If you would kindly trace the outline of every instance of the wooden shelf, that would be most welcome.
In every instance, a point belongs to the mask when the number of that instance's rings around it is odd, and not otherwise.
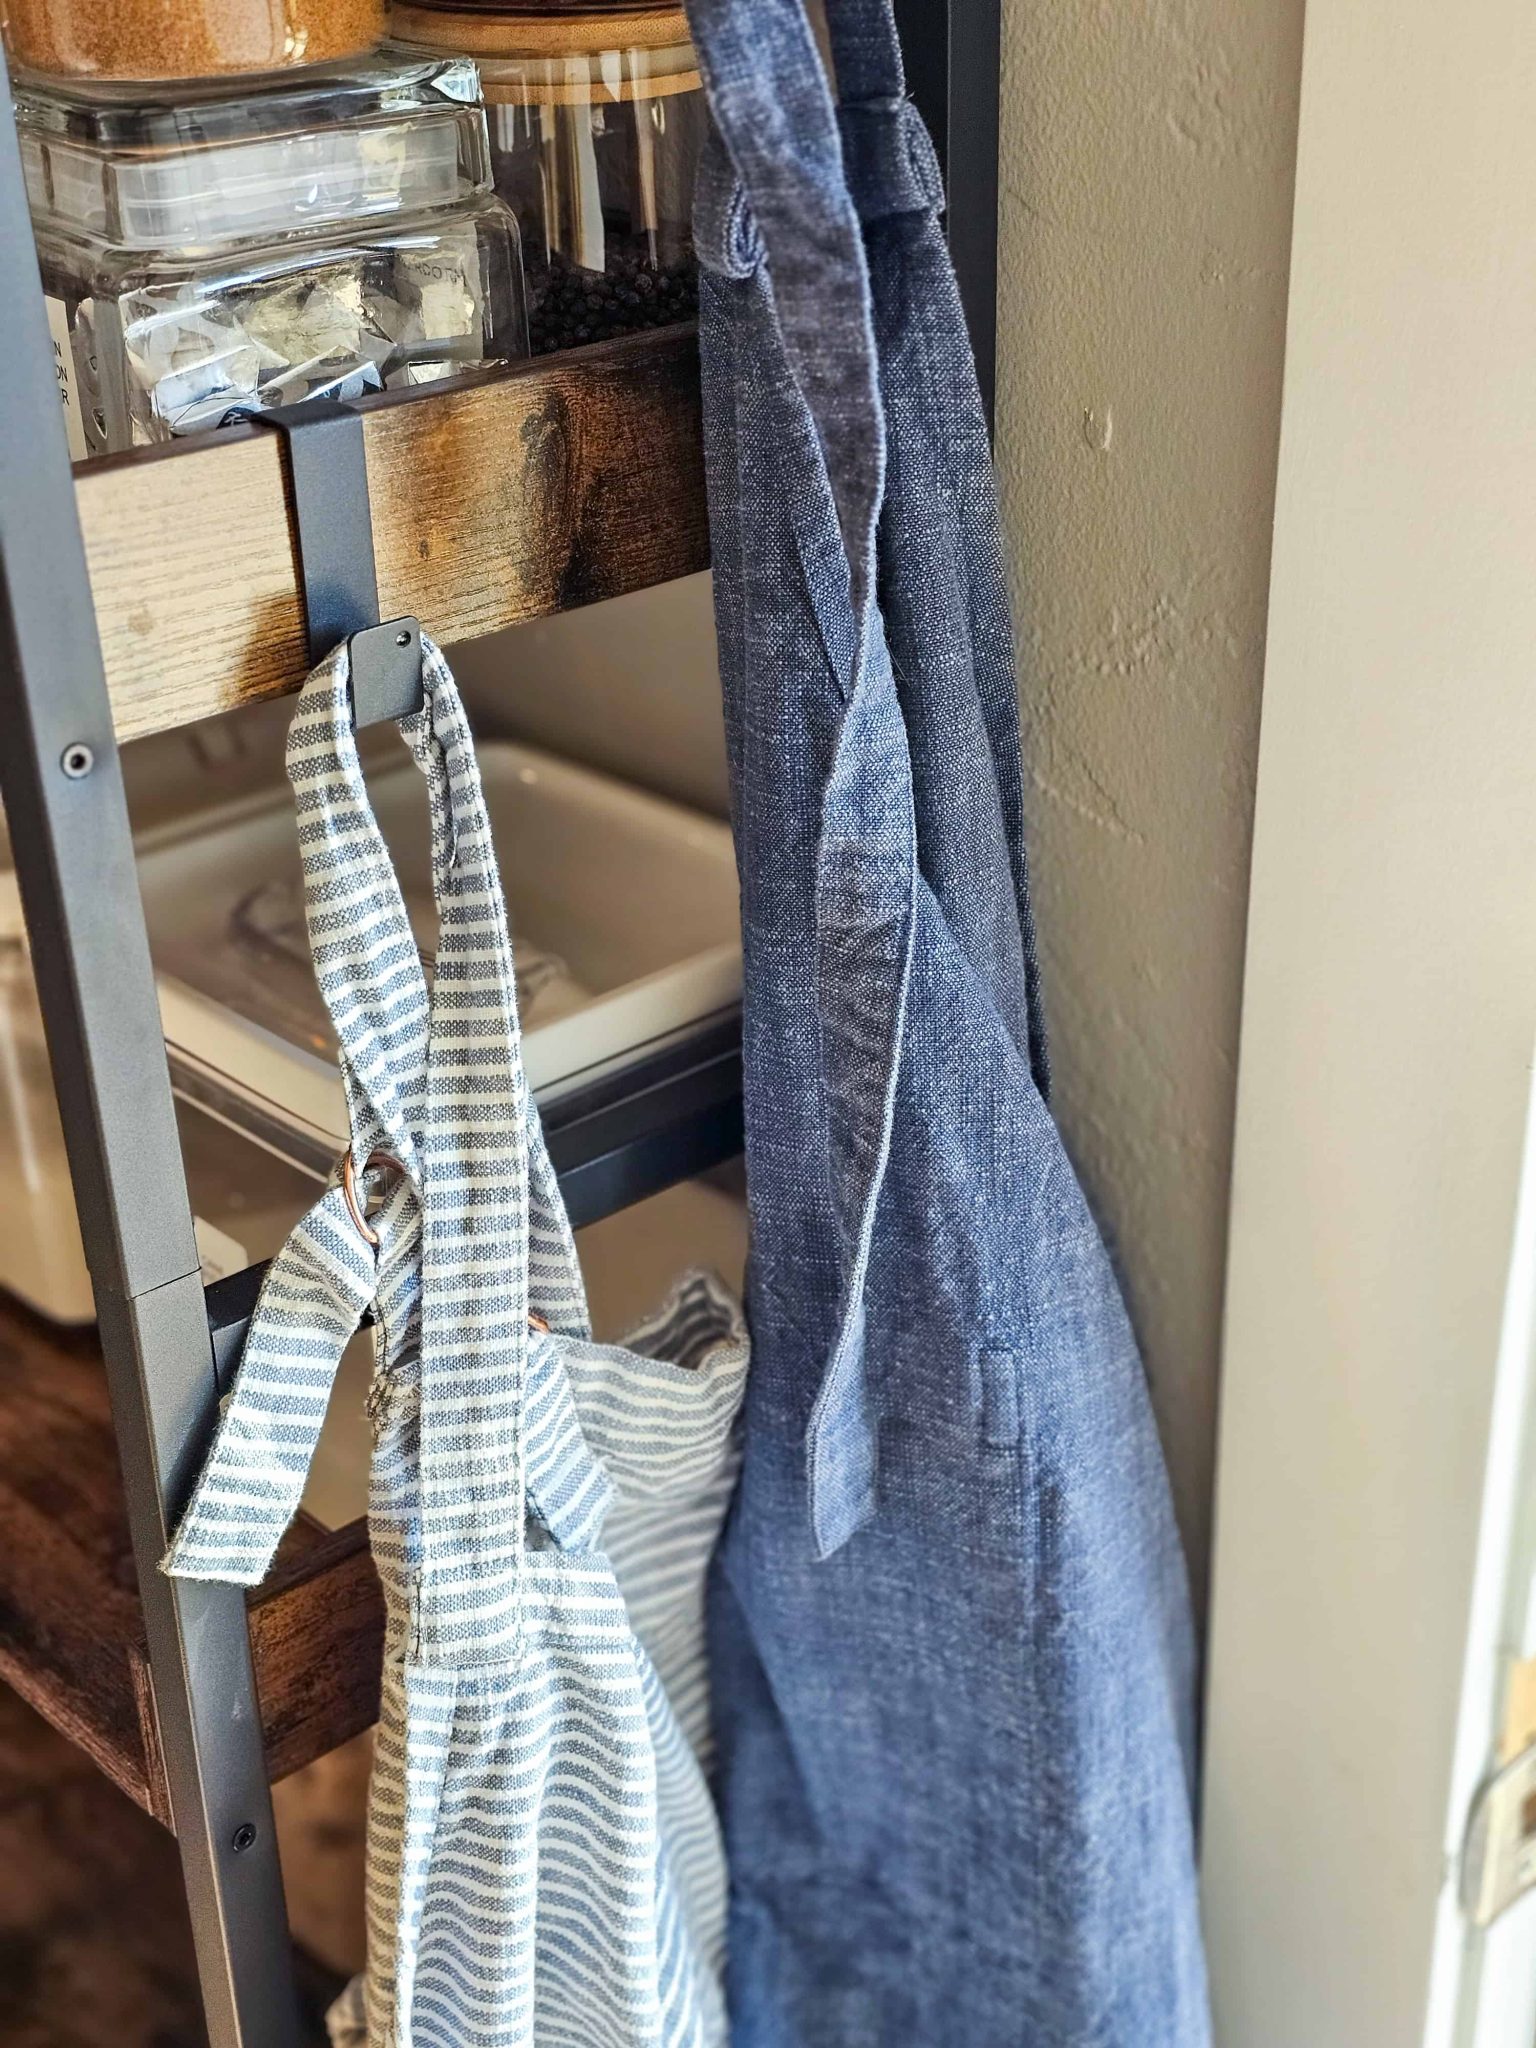
[[[93,1333],[59,1332],[0,1296],[0,1676],[139,1804],[167,1825],[171,1824],[104,1374]],[[301,1518],[287,1538],[269,1579],[249,1598],[250,1626],[270,1775],[279,1779],[370,1725],[376,1717],[383,1624],[382,1601],[361,1521],[332,1534]]]
[[[708,564],[695,332],[683,326],[485,373],[449,390],[380,395],[362,400],[382,617],[415,615],[439,641],[460,640],[693,573]],[[164,448],[90,462],[76,469],[77,493],[118,737],[124,741],[297,689],[308,668],[279,436],[239,425]]]

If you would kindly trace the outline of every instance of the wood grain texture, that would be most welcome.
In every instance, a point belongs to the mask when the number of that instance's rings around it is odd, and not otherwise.
[[[382,617],[415,615],[438,640],[452,642],[689,574],[708,565],[696,343],[690,327],[633,337],[486,374],[451,390],[379,395],[362,401]],[[271,431],[238,425],[170,447],[92,462],[77,469],[77,494],[119,740],[175,726],[296,689],[308,668],[281,443]]]
[[[61,1332],[0,1296],[0,1676],[145,1810],[169,1826],[170,1813],[105,1380],[94,1333]],[[286,1536],[270,1575],[250,1597],[251,1642],[271,1776],[283,1777],[360,1733],[376,1716],[383,1629],[382,1600],[362,1521],[331,1533],[301,1516]]]
[[[127,1649],[142,1634],[142,1624],[101,1365],[92,1338],[56,1332],[9,1305],[0,1310],[0,1677],[150,1812],[163,1803],[152,1782],[141,1703]]]
[[[333,1533],[301,1523],[302,1541],[280,1559],[250,1604],[250,1631],[270,1778],[281,1779],[372,1726],[378,1713],[384,1622],[383,1596],[369,1549],[365,1522],[359,1521]]]

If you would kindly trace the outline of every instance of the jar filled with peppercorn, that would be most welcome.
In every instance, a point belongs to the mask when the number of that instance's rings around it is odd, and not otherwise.
[[[536,355],[694,317],[698,299],[690,223],[694,176],[707,125],[704,96],[684,14],[679,7],[584,7],[578,12],[482,5],[478,0],[415,0],[392,8],[391,36],[410,51],[472,56],[479,68],[490,129],[495,190],[517,215],[522,235],[531,349]]]

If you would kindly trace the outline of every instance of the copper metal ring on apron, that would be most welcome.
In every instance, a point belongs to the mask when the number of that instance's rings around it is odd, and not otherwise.
[[[351,1219],[366,1243],[372,1248],[378,1248],[379,1235],[368,1222],[365,1210],[359,1198],[358,1177],[353,1150],[349,1146],[340,1162],[341,1187]],[[390,1168],[404,1173],[402,1163],[390,1152],[377,1150],[370,1154],[363,1170],[365,1174],[370,1171]],[[551,1330],[548,1320],[538,1312],[529,1309],[527,1316],[528,1323],[536,1331],[547,1334]]]
[[[358,1177],[353,1150],[349,1145],[341,1160],[341,1187],[351,1219],[365,1242],[372,1248],[377,1248],[380,1238],[368,1221],[365,1209],[359,1197]],[[386,1151],[377,1150],[370,1154],[363,1170],[365,1174],[376,1169],[391,1168],[402,1173],[404,1169],[399,1160]]]

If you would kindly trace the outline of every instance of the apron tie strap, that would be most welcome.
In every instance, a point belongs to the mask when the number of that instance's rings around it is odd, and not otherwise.
[[[878,1198],[888,1158],[913,941],[917,860],[910,753],[875,594],[875,542],[885,478],[885,429],[874,348],[870,282],[849,164],[865,203],[884,213],[931,205],[938,175],[904,106],[899,56],[883,0],[861,0],[847,17],[829,0],[828,17],[851,118],[841,124],[801,0],[761,0],[748,12],[735,0],[689,0],[690,23],[720,142],[701,168],[698,217],[700,258],[728,278],[764,273],[788,369],[817,436],[838,528],[797,534],[807,581],[844,703],[823,792],[815,878],[817,974],[830,1173],[841,1246],[842,1296],[807,1440],[807,1486],[813,1541],[819,1555],[832,1553],[874,1513],[877,1435],[864,1357],[864,1299]]]
[[[364,1239],[345,1188],[333,1188],[300,1220],[269,1268],[212,1449],[162,1567],[171,1576],[255,1585],[263,1579],[301,1498],[342,1354],[380,1294],[389,1294],[389,1270],[420,1256],[420,1211],[412,1189],[401,1183],[369,1226],[374,1242]],[[613,1496],[612,1482],[586,1442],[562,1356],[563,1339],[541,1331],[531,1341],[526,1417],[528,1509],[557,1547],[572,1552],[596,1548]]]
[[[342,1354],[374,1300],[377,1256],[354,1227],[343,1192],[336,1186],[300,1221],[268,1269],[232,1388],[222,1408],[215,1441],[162,1567],[170,1576],[254,1585],[266,1575],[279,1542],[298,1508]]]

